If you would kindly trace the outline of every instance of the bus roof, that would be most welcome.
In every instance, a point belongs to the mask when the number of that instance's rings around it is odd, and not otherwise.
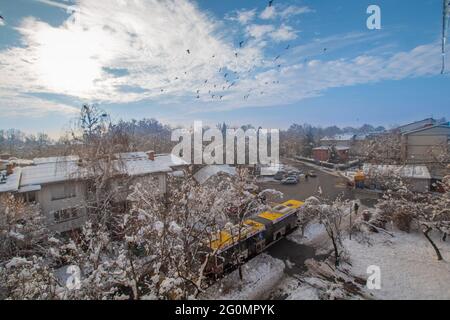
[[[237,244],[239,237],[239,224],[233,226],[230,230],[222,230],[214,235],[209,245],[212,250],[224,251],[224,250]],[[244,240],[264,230],[265,230],[265,226],[261,223],[251,220],[245,220],[240,231],[240,240]]]

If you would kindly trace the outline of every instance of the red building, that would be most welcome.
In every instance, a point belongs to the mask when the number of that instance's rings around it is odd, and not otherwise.
[[[333,152],[333,148],[336,155],[335,159],[339,162],[344,163],[348,161],[349,159],[349,152],[350,148],[348,147],[343,147],[339,146],[335,147],[322,146],[313,149],[313,156],[316,161],[322,161],[327,162],[331,160]]]
[[[318,147],[313,149],[313,156],[314,160],[319,161],[328,161],[330,158],[331,151],[329,147],[322,146],[324,147]]]

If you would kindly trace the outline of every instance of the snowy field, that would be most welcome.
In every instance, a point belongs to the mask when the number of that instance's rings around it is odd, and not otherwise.
[[[262,299],[267,299],[270,291],[282,278],[285,266],[284,262],[263,253],[246,263],[243,267],[243,281],[240,281],[238,270],[233,271],[215,284],[207,289],[204,293],[200,295],[200,299],[227,300],[239,300]]]
[[[445,261],[437,261],[434,250],[426,239],[421,234],[409,234],[397,231],[394,238],[379,234],[372,234],[370,238],[372,242],[371,246],[346,239],[344,244],[350,256],[353,273],[361,276],[366,277],[366,270],[369,265],[378,265],[381,270],[381,290],[370,290],[376,299],[450,299],[450,243],[441,241],[434,237],[436,244],[440,249]]]
[[[277,299],[300,300],[335,299],[383,299],[387,300],[418,299],[450,299],[450,243],[441,241],[437,235],[433,236],[445,260],[437,261],[433,248],[421,234],[415,233],[409,234],[402,232],[396,231],[393,238],[385,234],[368,233],[366,241],[358,242],[355,237],[350,241],[347,236],[344,243],[347,253],[347,263],[343,263],[340,271],[335,272],[325,264],[309,259],[305,263],[308,268],[305,272],[293,275],[286,272],[289,268],[289,261],[284,261],[274,258],[267,254],[262,254],[244,265],[244,282],[240,282],[237,270],[226,276],[218,283],[209,288],[201,298],[206,299],[233,299],[237,300],[254,299]],[[299,229],[287,237],[290,241],[315,246],[317,254],[321,254],[329,250],[329,244],[323,228],[320,224],[312,224],[305,229],[303,238]],[[381,270],[381,290],[370,290],[364,285],[368,276],[367,267],[371,265],[379,266]],[[351,288],[358,288],[354,291],[342,290],[344,281]],[[335,283],[336,279],[343,279],[341,284]]]

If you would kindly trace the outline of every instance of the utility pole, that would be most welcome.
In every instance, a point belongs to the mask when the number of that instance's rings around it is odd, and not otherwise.
[[[443,0],[443,15],[442,36],[442,65],[441,74],[444,74],[445,70],[445,55],[447,35],[449,23],[450,13],[450,0]]]

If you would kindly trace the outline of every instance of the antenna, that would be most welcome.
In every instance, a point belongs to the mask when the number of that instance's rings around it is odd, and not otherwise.
[[[442,37],[442,65],[441,74],[444,74],[445,70],[445,59],[446,51],[445,53],[447,35],[449,23],[450,13],[450,0],[443,0],[443,16]]]

